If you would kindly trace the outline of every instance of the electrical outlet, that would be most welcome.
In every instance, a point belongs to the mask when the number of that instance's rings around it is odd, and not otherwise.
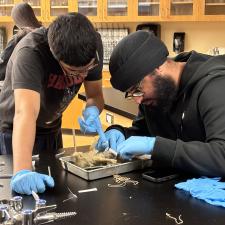
[[[107,112],[106,113],[106,122],[110,124],[113,124],[114,122],[114,118],[113,114],[111,114]]]

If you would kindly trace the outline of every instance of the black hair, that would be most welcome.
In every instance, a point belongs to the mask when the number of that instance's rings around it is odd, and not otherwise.
[[[91,59],[95,57],[97,46],[97,33],[94,28],[92,24],[88,19],[88,18],[83,15],[79,13],[68,13],[68,14],[60,16],[54,21],[50,25],[48,31],[48,42],[51,50],[54,56],[57,60],[62,61],[67,64],[73,66],[83,66],[89,63]]]
[[[29,4],[25,2],[22,2],[17,4],[12,8],[11,15],[17,27],[22,28],[28,28],[28,27],[32,29],[38,28],[42,26],[40,22],[38,21],[32,8]]]

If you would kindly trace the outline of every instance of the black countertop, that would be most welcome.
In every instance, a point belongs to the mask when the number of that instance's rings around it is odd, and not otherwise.
[[[202,201],[193,198],[188,194],[174,188],[174,184],[185,179],[179,178],[173,180],[158,184],[142,179],[141,174],[142,171],[137,171],[123,175],[139,181],[138,185],[134,186],[130,184],[125,187],[113,188],[107,186],[113,183],[112,177],[105,178],[94,181],[87,181],[63,170],[58,160],[49,160],[48,157],[43,157],[40,161],[37,170],[43,173],[47,173],[47,165],[51,166],[52,175],[54,178],[56,185],[54,189],[48,189],[45,193],[38,195],[42,198],[47,200],[48,205],[53,204],[58,204],[57,212],[72,211],[76,211],[77,215],[75,217],[53,223],[51,224],[84,225],[175,225],[174,221],[166,217],[166,212],[177,218],[181,214],[185,225],[224,225],[225,217],[225,209],[221,207],[212,206]],[[12,196],[9,187],[9,179],[1,179],[0,184],[4,184],[3,188],[0,187],[0,199],[4,199]],[[32,208],[34,204],[33,196],[24,196],[24,208]],[[98,191],[93,192],[78,194],[78,190],[91,188],[97,187]],[[68,190],[67,185],[79,198],[70,200],[64,203],[62,201],[72,196]],[[0,161],[4,160],[9,168],[12,165],[9,157],[0,156]]]
[[[113,88],[103,88],[103,92],[105,103],[105,104],[104,108],[108,110],[113,112],[131,119],[134,119],[138,112],[138,105],[132,100],[126,100],[124,96],[125,94]],[[78,96],[79,99],[86,101],[86,97],[85,93],[79,93]]]

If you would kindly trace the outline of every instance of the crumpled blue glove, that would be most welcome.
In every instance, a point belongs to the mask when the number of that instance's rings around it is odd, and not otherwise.
[[[225,182],[219,182],[220,178],[219,177],[213,178],[201,177],[203,178],[193,179],[187,180],[186,182],[182,182],[175,185],[176,188],[181,189],[188,192],[194,197],[202,200],[208,203],[213,205],[225,207]]]
[[[78,120],[80,126],[80,130],[85,134],[86,133],[93,133],[97,132],[99,135],[102,142],[105,142],[105,145],[108,145],[107,142],[104,132],[102,128],[101,122],[99,118],[99,111],[97,107],[95,106],[90,106],[86,107],[82,114],[84,119],[83,121],[82,118],[79,117]]]
[[[118,145],[124,141],[125,141],[125,135],[124,137],[123,133],[116,129],[112,129],[110,130],[105,132],[106,141],[107,141],[108,145],[104,144],[107,142],[103,142],[104,141],[100,138],[99,138],[95,148],[100,151],[106,150],[104,149],[107,147],[109,147],[113,149],[114,150],[116,150]]]
[[[42,193],[46,190],[46,186],[51,187],[51,188],[54,187],[54,181],[52,177],[47,175],[42,174],[28,170],[22,170],[18,172],[12,177],[10,185],[12,190],[18,193],[23,194],[31,195],[33,190],[36,193]]]
[[[116,149],[118,153],[121,158],[126,160],[130,160],[135,156],[147,154],[149,154],[152,152],[155,142],[155,137],[137,136],[132,136],[117,146],[117,149]]]

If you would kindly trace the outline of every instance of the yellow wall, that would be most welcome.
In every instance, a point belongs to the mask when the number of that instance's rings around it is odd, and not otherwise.
[[[162,23],[161,26],[161,30],[163,31],[161,34],[161,39],[166,43],[171,55],[172,55],[176,54],[172,52],[173,34],[175,32],[185,32],[185,51],[195,50],[199,52],[206,53],[210,48],[217,47],[225,47],[225,22],[189,22],[184,23],[184,22],[180,23],[176,22],[177,23]]]
[[[199,52],[206,53],[210,48],[217,47],[225,47],[225,22],[164,22],[160,23],[161,27],[161,37],[162,41],[164,41],[168,48],[171,56],[174,56],[175,54],[173,51],[173,32],[185,32],[185,51],[195,50]],[[129,24],[130,30],[131,32],[135,31],[137,24]]]
[[[172,52],[173,34],[175,32],[185,32],[185,51],[195,50],[203,53],[207,52],[210,48],[217,47],[225,47],[225,22],[162,22],[161,25],[161,38],[166,44],[170,52],[170,56],[176,54]],[[135,23],[130,23],[126,24],[93,24],[97,27],[103,26],[108,27],[129,27],[131,32],[135,31],[137,24]],[[7,26],[7,36],[9,39],[12,35],[13,24],[11,23],[0,23],[0,26]],[[43,24],[46,26],[48,24]]]

